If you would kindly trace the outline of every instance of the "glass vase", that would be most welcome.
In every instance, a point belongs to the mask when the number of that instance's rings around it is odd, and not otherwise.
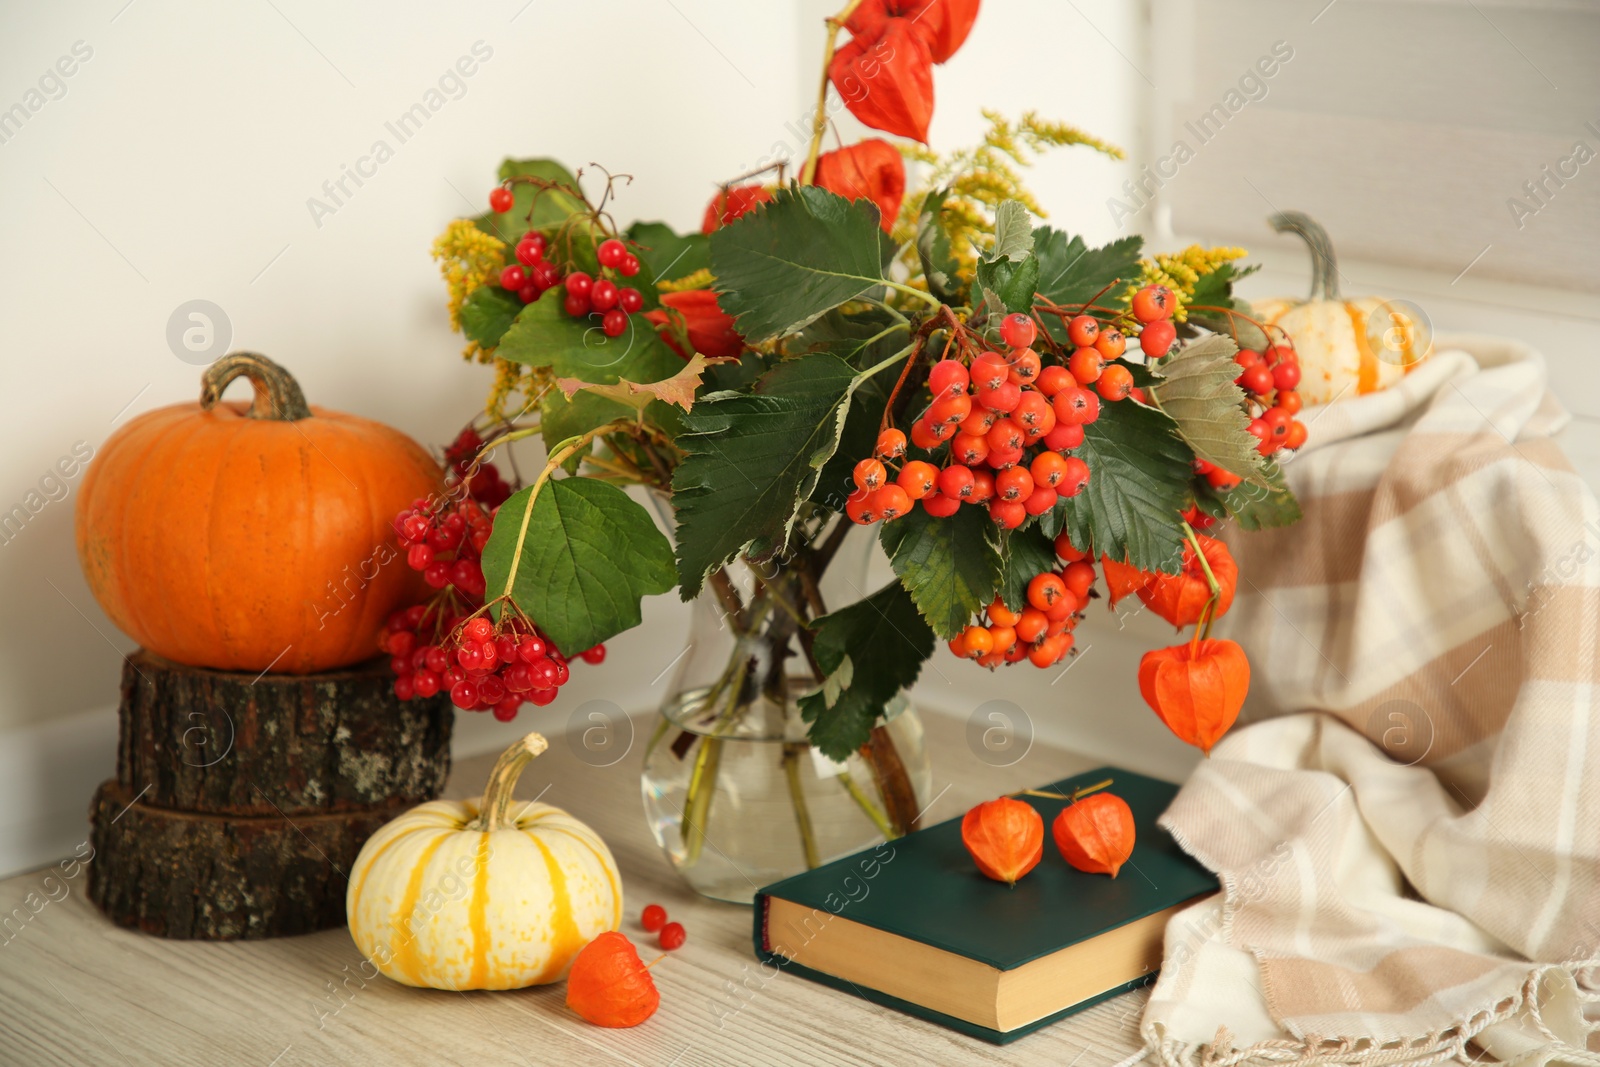
[[[838,764],[809,745],[797,699],[819,687],[802,626],[829,604],[845,605],[863,597],[872,539],[852,530],[830,553],[807,547],[786,560],[740,561],[714,573],[693,605],[688,640],[646,750],[641,792],[651,830],[675,870],[697,891],[712,898],[746,904],[765,885],[913,829],[930,790],[931,776],[920,717],[902,692],[891,701],[868,743]]]

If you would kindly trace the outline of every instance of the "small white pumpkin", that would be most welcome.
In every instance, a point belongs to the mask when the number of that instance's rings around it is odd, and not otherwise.
[[[1277,326],[1289,336],[1298,355],[1302,376],[1297,389],[1305,405],[1327,403],[1340,396],[1370,393],[1391,386],[1431,352],[1431,340],[1424,323],[1416,321],[1410,305],[1375,297],[1341,298],[1335,252],[1324,228],[1301,212],[1279,212],[1268,219],[1277,232],[1293,232],[1306,241],[1312,257],[1312,286],[1309,300],[1275,299],[1254,302],[1255,315],[1264,323]],[[1370,319],[1379,309],[1383,322]]]
[[[495,764],[482,799],[461,801],[440,800],[422,804],[385,825],[364,845],[350,873],[347,907],[349,927],[358,948],[384,975],[407,985],[455,990],[519,988],[562,980],[578,952],[600,933],[619,929],[622,911],[621,880],[611,852],[591,828],[562,810],[542,803],[512,801],[516,779],[528,762],[548,748],[544,737],[533,732],[506,750]]]

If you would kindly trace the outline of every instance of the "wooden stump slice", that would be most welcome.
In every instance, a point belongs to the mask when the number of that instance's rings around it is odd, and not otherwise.
[[[449,776],[452,711],[445,695],[402,702],[392,694],[393,677],[382,659],[339,671],[308,675],[246,675],[178,665],[141,650],[125,660],[119,714],[118,782],[148,807],[198,813],[281,817],[362,810],[396,801],[413,803],[435,798]]]
[[[152,807],[115,781],[106,781],[96,793],[90,811],[94,852],[89,864],[88,896],[118,925],[169,938],[222,940],[255,939],[306,933],[344,925],[348,873],[362,845],[373,832],[411,805],[401,802],[354,811],[298,816],[229,816],[165,810]]]

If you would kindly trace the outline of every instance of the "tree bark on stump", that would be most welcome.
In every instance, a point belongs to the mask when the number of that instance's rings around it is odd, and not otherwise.
[[[382,660],[322,674],[252,676],[178,665],[140,650],[124,662],[116,779],[102,784],[91,806],[90,898],[117,924],[160,936],[189,939],[253,939],[312,932],[344,924],[348,873],[367,837],[400,812],[438,795],[448,777],[453,713],[447,697],[396,700],[388,667]]]
[[[88,895],[116,924],[166,938],[227,940],[264,938],[307,933],[344,925],[348,873],[367,837],[411,805],[405,801],[353,811],[297,816],[224,816],[165,810],[135,802],[133,793],[114,781],[106,781],[97,792],[91,808],[93,858],[88,864]]]
[[[392,693],[393,677],[382,659],[322,674],[253,676],[181,666],[141,650],[125,660],[119,714],[118,781],[152,807],[182,811],[261,816],[356,810],[397,800],[418,802],[436,797],[449,776],[452,711],[445,696],[401,702]]]

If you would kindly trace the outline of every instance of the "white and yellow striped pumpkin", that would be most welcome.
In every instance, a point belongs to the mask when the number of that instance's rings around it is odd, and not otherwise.
[[[1277,232],[1293,232],[1308,243],[1312,261],[1312,288],[1309,300],[1273,299],[1254,302],[1255,316],[1269,326],[1277,326],[1289,336],[1298,355],[1302,377],[1297,389],[1305,405],[1328,403],[1340,396],[1371,393],[1392,385],[1429,354],[1431,347],[1409,323],[1369,323],[1372,313],[1388,306],[1385,316],[1409,315],[1402,304],[1393,305],[1379,297],[1341,298],[1335,254],[1325,229],[1301,212],[1279,212],[1268,219]],[[1373,325],[1380,327],[1386,351],[1376,351],[1370,338]]]
[[[535,732],[513,745],[497,761],[482,799],[425,803],[386,824],[364,845],[351,872],[347,901],[349,928],[360,951],[386,976],[408,985],[455,990],[519,988],[562,980],[577,953],[599,933],[619,929],[622,911],[621,879],[610,851],[591,828],[562,810],[545,804],[512,801],[517,775],[548,743]]]

